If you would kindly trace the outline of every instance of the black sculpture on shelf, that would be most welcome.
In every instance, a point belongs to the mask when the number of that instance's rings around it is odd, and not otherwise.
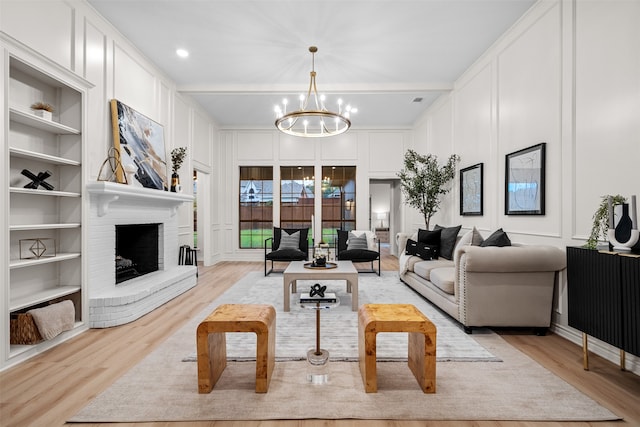
[[[25,185],[23,188],[36,189],[41,186],[50,191],[54,190],[54,186],[50,184],[45,181],[45,180],[53,175],[50,171],[39,172],[37,176],[33,173],[26,169],[23,169],[21,174],[27,177],[33,181]]]

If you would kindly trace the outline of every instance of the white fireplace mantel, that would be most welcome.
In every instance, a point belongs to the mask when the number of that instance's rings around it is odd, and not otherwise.
[[[180,205],[186,202],[192,202],[195,198],[191,195],[185,194],[132,186],[130,185],[104,181],[95,181],[87,184],[87,189],[90,194],[97,196],[98,210],[98,216],[102,217],[108,214],[110,204],[120,201],[143,201],[147,205],[151,205],[161,207],[166,207],[171,209],[171,216],[175,215]]]

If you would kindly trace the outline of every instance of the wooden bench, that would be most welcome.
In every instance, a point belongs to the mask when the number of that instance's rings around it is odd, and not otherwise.
[[[437,330],[435,325],[414,306],[410,304],[364,304],[359,308],[358,317],[358,331],[359,365],[366,393],[377,392],[376,347],[376,338],[378,332],[408,332],[408,365],[424,393],[436,393],[436,338]]]
[[[210,393],[227,365],[225,332],[255,332],[257,337],[256,362],[256,393],[267,393],[275,364],[275,347],[276,315],[275,308],[270,305],[246,304],[225,304],[219,306],[206,318],[199,325],[197,330],[198,393]]]

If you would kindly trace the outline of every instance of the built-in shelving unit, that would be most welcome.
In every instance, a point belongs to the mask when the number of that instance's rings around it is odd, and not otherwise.
[[[4,208],[6,244],[4,253],[8,255],[2,286],[2,325],[6,325],[1,333],[3,354],[2,367],[35,354],[64,340],[86,327],[86,303],[83,223],[85,217],[83,200],[84,180],[83,160],[85,156],[84,132],[86,96],[89,84],[71,72],[13,43],[1,44],[4,67],[9,72],[2,74],[6,103],[2,108],[4,140],[4,200],[9,201]],[[32,345],[12,345],[9,332],[12,318],[17,314],[61,300],[68,299],[74,302],[76,317],[75,328],[51,340]],[[36,102],[46,102],[54,107],[53,118],[49,120],[35,115],[29,107]],[[34,189],[27,186],[39,175],[46,175],[46,184]],[[33,246],[32,241],[44,246],[44,253],[40,252],[41,246]]]

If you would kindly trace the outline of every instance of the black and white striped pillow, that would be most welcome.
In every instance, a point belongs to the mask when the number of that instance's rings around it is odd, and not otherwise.
[[[300,243],[300,231],[297,231],[289,235],[285,230],[281,230],[280,245],[278,249],[299,249]]]
[[[347,244],[348,245],[347,249],[350,250],[358,249],[362,250],[362,249],[366,250],[368,247],[366,236],[364,233],[362,235],[358,236],[351,232],[349,232]]]

